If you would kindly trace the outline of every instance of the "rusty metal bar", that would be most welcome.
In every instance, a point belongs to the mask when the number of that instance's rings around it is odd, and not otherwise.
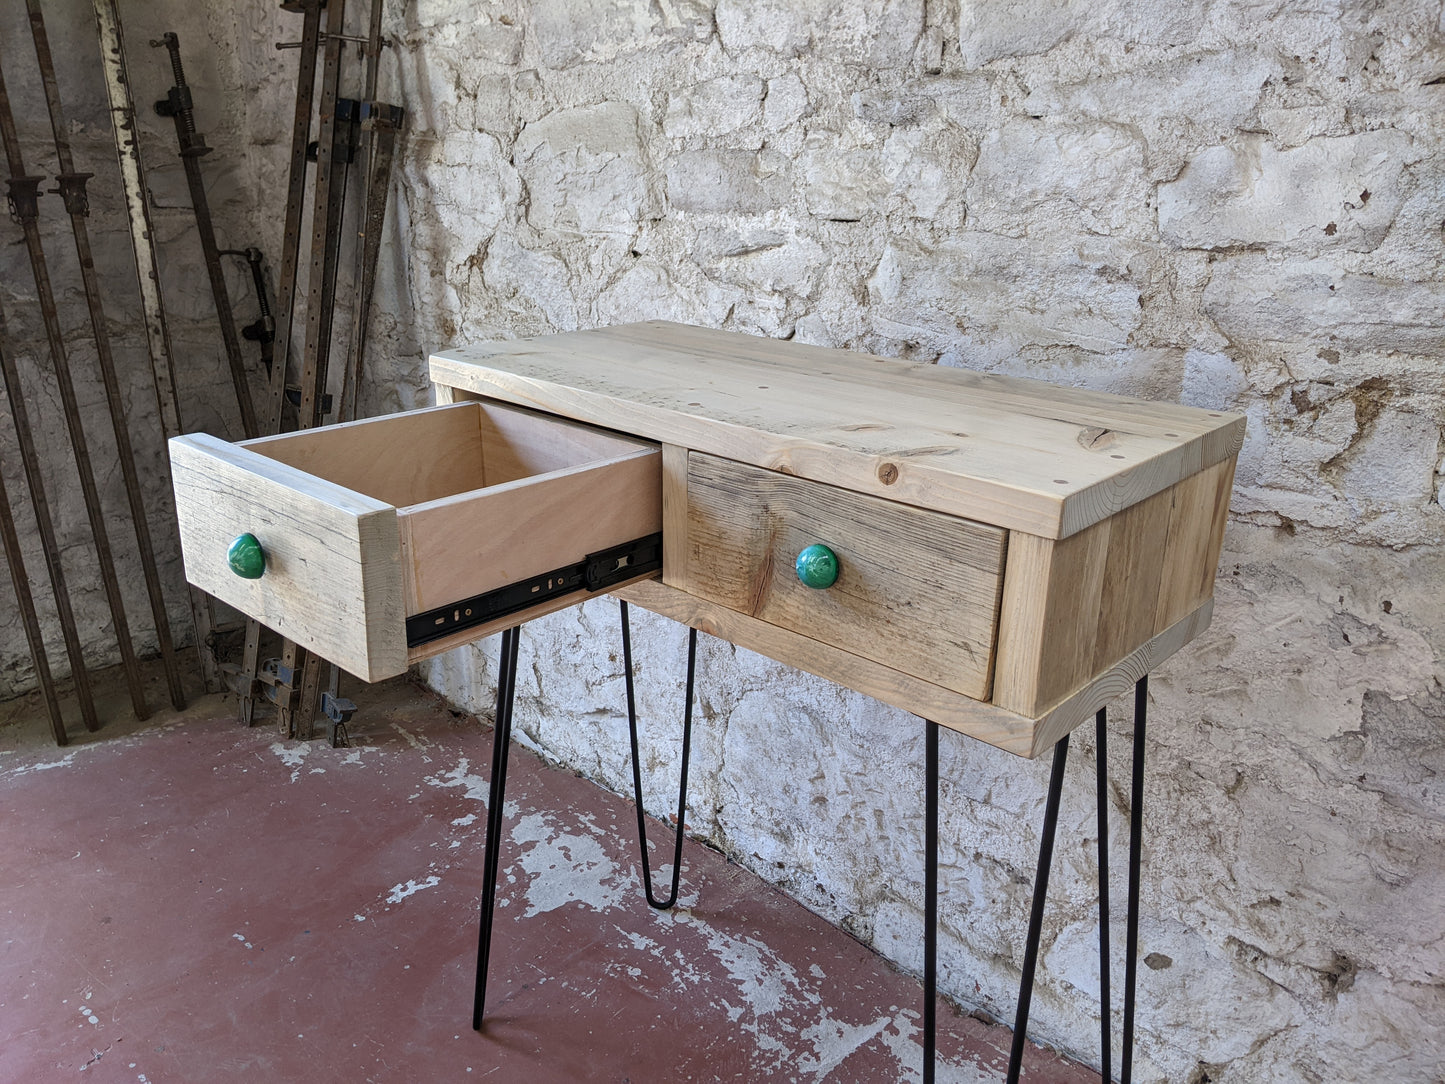
[[[137,659],[134,652],[112,556],[105,519],[95,481],[39,231],[37,201],[39,178],[27,176],[4,78],[0,70],[0,130],[11,174],[10,199],[12,214],[22,226],[78,474],[86,510],[96,548],[98,569],[109,605],[130,697],[137,718],[143,719],[149,716]],[[21,391],[18,381],[11,389],[12,405],[18,400]]]
[[[281,433],[288,372],[288,363],[296,306],[296,284],[305,200],[307,159],[319,42],[322,0],[290,0],[282,9],[303,12],[302,48],[299,61],[281,269],[277,285],[277,315],[272,365],[264,412],[265,431],[269,434]],[[261,625],[256,619],[247,619],[238,692],[241,720],[247,726],[253,725],[256,700],[261,691],[259,677]],[[287,737],[290,732],[289,688],[277,688],[278,724]],[[294,668],[298,648],[289,642],[283,645],[283,665]]]
[[[161,39],[151,41],[152,47],[164,47],[168,51],[175,82],[166,99],[156,102],[157,114],[174,119],[179,150],[187,182],[205,263],[238,404],[244,434],[248,439],[260,435],[244,362],[240,348],[199,160],[211,151],[202,135],[196,131],[191,96],[180,58],[178,36],[173,32],[166,32]]]
[[[327,39],[323,64],[313,205],[306,329],[298,424],[303,430],[315,426],[324,389],[326,353],[329,349],[339,224],[336,205],[344,189],[333,190],[333,160],[337,144],[336,115],[346,0],[329,0],[327,8]],[[304,655],[299,698],[292,707],[289,698],[278,706],[278,725],[302,740],[309,739],[320,689],[320,659],[308,651]],[[288,641],[282,659],[299,659],[299,650]]]
[[[0,476],[0,546],[4,551],[23,625],[36,673],[37,681],[57,745],[64,746],[69,743],[28,577],[24,564],[7,490]],[[0,311],[0,352],[5,348],[5,325],[3,311]]]
[[[115,0],[94,0],[100,49],[142,305],[155,397],[164,435],[168,439],[184,433],[176,385],[168,323],[159,284],[158,261],[145,181],[145,174],[125,60],[123,35]],[[211,642],[213,621],[209,596],[194,586],[187,586],[197,652],[206,692],[220,692],[222,685]]]
[[[59,167],[57,192],[62,195],[71,224],[106,399],[145,584],[172,705],[178,712],[186,707],[186,697],[174,648],[143,496],[126,421],[126,413],[117,376],[86,221],[89,211],[85,185],[91,174],[76,171],[42,11],[38,0],[26,0],[34,46],[42,79]]]

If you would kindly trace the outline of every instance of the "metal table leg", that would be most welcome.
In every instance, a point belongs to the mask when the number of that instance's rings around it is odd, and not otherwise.
[[[1101,1076],[1104,1081],[1111,1081],[1112,1025],[1110,990],[1108,836],[1107,818],[1108,812],[1107,711],[1101,707],[1096,715],[1096,800],[1098,843],[1100,996]]]
[[[675,905],[679,893],[690,753],[696,661],[697,629],[689,628],[688,652],[678,810],[674,841],[673,864],[670,891],[666,899],[658,899],[654,894],[643,803],[638,733],[632,665],[629,610],[627,601],[620,601],[620,617],[624,664],[626,699],[629,728],[636,817],[640,845],[642,878],[647,902],[653,909],[668,910]]]
[[[1121,1056],[1121,1084],[1131,1083],[1135,1027],[1135,994],[1137,967],[1139,904],[1142,857],[1142,819],[1146,724],[1147,720],[1148,678],[1147,674],[1136,683],[1132,766],[1128,895],[1126,923],[1126,965],[1124,999],[1123,1038]]]
[[[1006,1080],[1007,1084],[1017,1084],[1027,1035],[1027,1028],[1051,863],[1061,795],[1063,776],[1067,758],[1068,736],[1064,736],[1055,746],[1045,811],[1032,904],[1014,1026],[1012,1047]]]
[[[491,774],[489,789],[487,831],[484,865],[483,895],[481,903],[472,1027],[481,1031],[485,1000],[498,872],[505,783],[511,729],[520,628],[513,628],[503,631],[500,659]]]
[[[1131,1083],[1135,1025],[1139,905],[1142,858],[1143,771],[1147,720],[1148,675],[1136,682],[1132,765],[1123,1033],[1121,1084]],[[1065,767],[1068,742],[1067,735],[1055,745],[1046,805],[1006,1083],[1018,1084],[1024,1050]],[[924,1013],[923,1018],[924,1084],[935,1080],[936,1023],[938,724],[927,720],[925,821]],[[1111,1080],[1111,1016],[1109,970],[1107,822],[1108,782],[1106,711],[1102,708],[1096,714],[1097,755],[1096,794],[1099,841],[1100,898],[1101,1060],[1104,1081]]]

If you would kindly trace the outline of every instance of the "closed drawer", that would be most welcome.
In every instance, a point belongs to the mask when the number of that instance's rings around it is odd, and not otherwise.
[[[658,445],[491,401],[464,403],[233,444],[202,435],[174,438],[170,446],[183,557],[189,582],[369,682],[402,673],[411,662],[470,638],[576,602],[586,590],[628,581],[646,573],[661,530],[661,469]],[[242,533],[254,534],[266,557],[260,578],[243,578],[228,567],[227,550]],[[606,552],[648,538],[643,549]]]
[[[707,600],[976,699],[989,697],[1007,535],[1002,529],[691,451],[686,458],[684,545],[669,547],[670,555],[681,553],[682,569],[664,568],[664,581]],[[803,585],[794,568],[799,552],[819,542],[838,555],[838,576],[833,585],[822,589]]]

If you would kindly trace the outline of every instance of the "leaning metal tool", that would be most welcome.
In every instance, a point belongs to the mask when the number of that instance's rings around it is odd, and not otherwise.
[[[244,435],[249,439],[258,436],[259,432],[245,367],[236,333],[232,311],[222,269],[199,159],[213,149],[205,144],[204,136],[196,131],[191,93],[186,80],[180,56],[178,38],[174,32],[166,32],[161,39],[150,41],[153,47],[168,49],[175,83],[165,98],[155,103],[157,115],[170,117],[174,119],[181,160],[183,164],[226,353],[238,402]]]
[[[366,63],[360,114],[360,172],[365,188],[365,199],[354,273],[353,321],[348,344],[348,362],[344,365],[337,422],[353,421],[358,411],[371,302],[388,197],[395,142],[404,114],[402,107],[376,101],[380,50],[389,43],[381,34],[382,0],[372,0],[368,36],[364,45]],[[344,725],[356,708],[351,701],[339,699],[340,668],[332,662],[327,692],[322,693],[322,712],[329,720],[333,748],[347,737]],[[351,705],[342,719],[337,705]]]
[[[61,195],[70,219],[97,355],[97,362],[104,385],[117,454],[131,516],[145,584],[172,705],[178,712],[186,707],[186,697],[175,652],[143,496],[126,422],[125,408],[117,376],[86,220],[89,213],[86,182],[93,174],[76,172],[43,15],[38,0],[26,0],[33,40],[47,104],[59,168],[57,193]]]
[[[37,198],[40,178],[27,176],[2,71],[0,71],[0,129],[11,174],[10,201],[12,214],[22,226],[80,483],[85,506],[96,548],[98,569],[113,621],[132,705],[138,719],[149,717],[137,660],[134,652],[112,556],[105,519],[95,481],[40,235]],[[10,389],[13,405],[22,394],[18,380]]]
[[[94,0],[100,49],[142,306],[158,412],[166,440],[184,432],[176,389],[168,324],[160,288],[155,237],[150,218],[148,195],[124,53],[123,37],[115,0]],[[196,646],[206,691],[212,693],[222,690],[213,650],[210,597],[198,588],[187,585]]]
[[[336,257],[335,240],[340,233],[337,206],[343,193],[334,183],[333,157],[337,148],[337,110],[345,0],[329,0],[327,11],[327,40],[323,64],[314,188],[306,328],[298,426],[306,430],[316,424],[320,394],[324,393],[325,353],[329,348]],[[319,660],[307,653],[302,664],[301,696],[293,708],[289,699],[278,707],[278,727],[302,740],[310,738],[310,721],[314,713],[319,687]],[[294,671],[301,660],[298,647],[288,640],[284,645],[280,663]]]
[[[295,312],[295,291],[305,200],[305,182],[319,40],[322,0],[285,0],[282,9],[304,13],[302,46],[299,61],[280,277],[277,284],[277,322],[270,381],[264,403],[263,422],[267,434],[280,434],[287,387],[288,359]],[[247,726],[253,725],[256,700],[263,690],[258,668],[261,625],[256,619],[247,619],[242,661],[237,686],[241,720]],[[278,723],[289,737],[290,712],[281,712],[278,701]],[[266,691],[270,695],[276,688],[271,685]]]
[[[37,681],[57,745],[64,746],[69,743],[43,639],[27,574],[24,565],[9,499],[2,479],[0,479],[0,547],[4,552],[34,667]]]
[[[38,682],[56,743],[61,746],[68,744],[68,739],[26,570],[7,492],[2,478],[0,478],[0,544],[3,548]],[[4,318],[0,313],[0,350],[4,349]]]
[[[348,362],[343,372],[338,421],[349,421],[355,419],[359,398],[371,302],[388,197],[396,136],[405,114],[401,107],[376,101],[381,48],[388,43],[381,33],[383,0],[372,0],[367,38],[364,49],[366,63],[360,112],[360,172],[365,188],[364,210],[353,278],[354,289],[353,320],[348,346]]]
[[[55,600],[72,676],[86,729],[94,732],[99,726],[88,674],[66,585],[57,541],[26,406],[22,394],[19,372],[12,356],[4,347],[7,341],[4,314],[0,309],[0,365],[34,514],[37,522],[45,562]]]
[[[273,367],[275,332],[275,321],[271,310],[265,279],[263,255],[259,249],[253,246],[245,249],[230,249],[220,250],[220,254],[240,257],[246,260],[251,274],[259,311],[259,318],[241,329],[242,338],[258,343],[262,363],[269,377]]]

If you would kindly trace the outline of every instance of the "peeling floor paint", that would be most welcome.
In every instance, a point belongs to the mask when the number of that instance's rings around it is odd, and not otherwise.
[[[0,775],[0,911],[11,923],[0,980],[0,1081],[50,1079],[57,1063],[73,1071],[113,1070],[114,1048],[149,1052],[130,1071],[156,1080],[299,1079],[482,1079],[562,1084],[594,1079],[795,1081],[811,1084],[917,1080],[919,987],[847,937],[714,853],[687,843],[679,907],[669,914],[651,910],[642,898],[631,806],[517,748],[512,751],[487,1029],[480,1037],[468,1028],[487,793],[471,766],[485,759],[491,734],[399,684],[370,687],[365,726],[353,725],[351,750],[273,742],[264,732],[236,728],[225,701],[203,701],[187,725],[142,730],[112,743],[98,736],[63,767]],[[985,1024],[944,1011],[939,1080],[993,1081],[998,1040]],[[0,730],[15,767],[55,762],[37,715],[29,746]],[[51,832],[66,839],[60,847],[27,851],[22,878],[4,841]],[[1085,1084],[1089,1074],[1053,1057],[1050,1084]],[[39,1008],[47,989],[66,1002],[63,1027]],[[278,1031],[277,1016],[326,1025]]]

